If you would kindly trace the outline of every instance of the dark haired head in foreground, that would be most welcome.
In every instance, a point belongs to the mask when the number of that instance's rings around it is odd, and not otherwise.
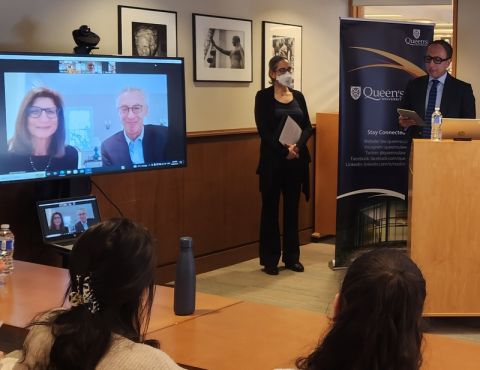
[[[66,294],[72,307],[69,309],[52,311],[33,324],[31,332],[24,345],[25,358],[23,364],[35,369],[99,369],[116,368],[122,357],[139,365],[135,368],[178,369],[174,362],[159,350],[138,343],[146,343],[158,348],[158,341],[144,341],[149,319],[155,291],[154,278],[155,261],[153,240],[149,232],[143,227],[127,219],[115,219],[102,222],[89,228],[78,240],[73,248],[70,259],[70,286]],[[129,364],[122,362],[123,367]],[[155,363],[155,367],[148,367]]]
[[[356,259],[348,269],[339,294],[336,298],[333,324],[315,351],[305,358],[297,359],[298,369],[352,370],[419,370],[421,363],[421,345],[422,339],[421,318],[426,292],[426,284],[421,272],[412,260],[399,250],[381,249],[364,254]]]

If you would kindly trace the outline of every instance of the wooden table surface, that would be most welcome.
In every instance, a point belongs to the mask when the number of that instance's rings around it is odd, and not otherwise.
[[[149,337],[160,340],[161,348],[176,361],[211,370],[232,370],[247,369],[251,370],[282,369],[294,368],[295,358],[307,354],[317,345],[319,338],[327,331],[329,321],[325,315],[308,311],[296,310],[248,302],[242,302],[178,325],[150,333]],[[480,370],[480,344],[435,334],[424,335],[422,370]]]
[[[32,319],[37,314],[62,305],[64,295],[69,283],[68,271],[64,269],[20,261],[14,261],[15,267],[14,272],[5,279],[5,285],[0,286],[0,321],[18,327],[25,327]],[[239,300],[202,293],[196,293],[196,309],[194,315],[184,316],[176,316],[173,311],[173,299],[174,289],[170,287],[157,286],[148,331],[154,331],[166,327],[172,326],[199,316],[204,315],[240,302]]]
[[[14,261],[14,270],[12,274],[6,277],[4,285],[0,287],[0,320],[8,324],[19,327],[25,327],[37,314],[62,305],[65,292],[68,287],[69,281],[68,271],[64,269],[20,261]]]
[[[177,362],[212,370],[246,369],[253,370],[258,369],[293,368],[296,357],[309,353],[313,349],[328,326],[328,319],[324,314],[236,300],[197,292],[197,309],[192,316],[176,316],[173,312],[173,288],[158,286],[153,306],[149,329],[149,337],[160,340],[161,348]],[[60,305],[69,282],[67,270],[19,261],[15,261],[15,272],[6,279],[6,284],[0,288],[0,321],[19,327],[24,327],[38,313]],[[480,344],[456,339],[436,334],[426,334],[424,338],[423,351],[424,362],[421,370],[476,370],[480,369]]]
[[[175,361],[213,370],[245,369],[254,370],[292,367],[297,356],[308,353],[317,343],[320,333],[327,327],[328,323],[326,316],[308,311],[295,310],[268,305],[248,302],[242,302],[226,308],[181,324],[177,326],[163,329],[149,334],[150,338],[158,339],[162,349],[170,355]]]

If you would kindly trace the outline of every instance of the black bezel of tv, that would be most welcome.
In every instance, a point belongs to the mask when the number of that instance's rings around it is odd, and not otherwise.
[[[186,122],[184,60],[180,57],[169,58],[41,53],[28,53],[0,52],[0,183],[39,180],[48,180],[92,175],[180,167],[186,167]],[[46,87],[55,91],[62,97],[66,132],[65,145],[73,146],[79,154],[78,168],[51,169],[34,168],[31,155],[19,155],[9,152],[8,143],[13,135],[21,102],[32,88]],[[117,133],[122,132],[123,128],[116,104],[117,97],[124,88],[141,89],[147,98],[149,111],[143,124],[151,126],[167,126],[166,142],[162,151],[162,157],[149,162],[137,164],[130,163],[119,163],[106,166],[102,164],[100,149],[102,142]],[[22,168],[11,168],[12,164],[17,165],[21,163]]]

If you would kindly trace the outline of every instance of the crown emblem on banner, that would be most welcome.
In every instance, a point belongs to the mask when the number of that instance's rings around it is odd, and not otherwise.
[[[415,39],[419,39],[421,32],[421,30],[419,29],[413,29],[413,35]]]
[[[351,97],[355,100],[358,100],[360,98],[361,94],[361,87],[359,86],[351,86],[350,89],[350,93]]]

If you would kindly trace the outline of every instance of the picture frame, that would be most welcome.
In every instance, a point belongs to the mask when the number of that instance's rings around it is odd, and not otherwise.
[[[118,53],[124,55],[158,57],[177,57],[177,12],[118,5]]]
[[[283,55],[288,59],[293,69],[294,87],[297,90],[301,90],[302,86],[302,25],[285,24],[267,21],[262,21],[262,86],[265,88],[270,86],[269,69],[268,65],[271,58],[276,55]]]
[[[192,14],[194,74],[194,81],[217,82],[252,82],[253,78],[252,69],[252,21],[247,19],[231,18],[201,14]]]

